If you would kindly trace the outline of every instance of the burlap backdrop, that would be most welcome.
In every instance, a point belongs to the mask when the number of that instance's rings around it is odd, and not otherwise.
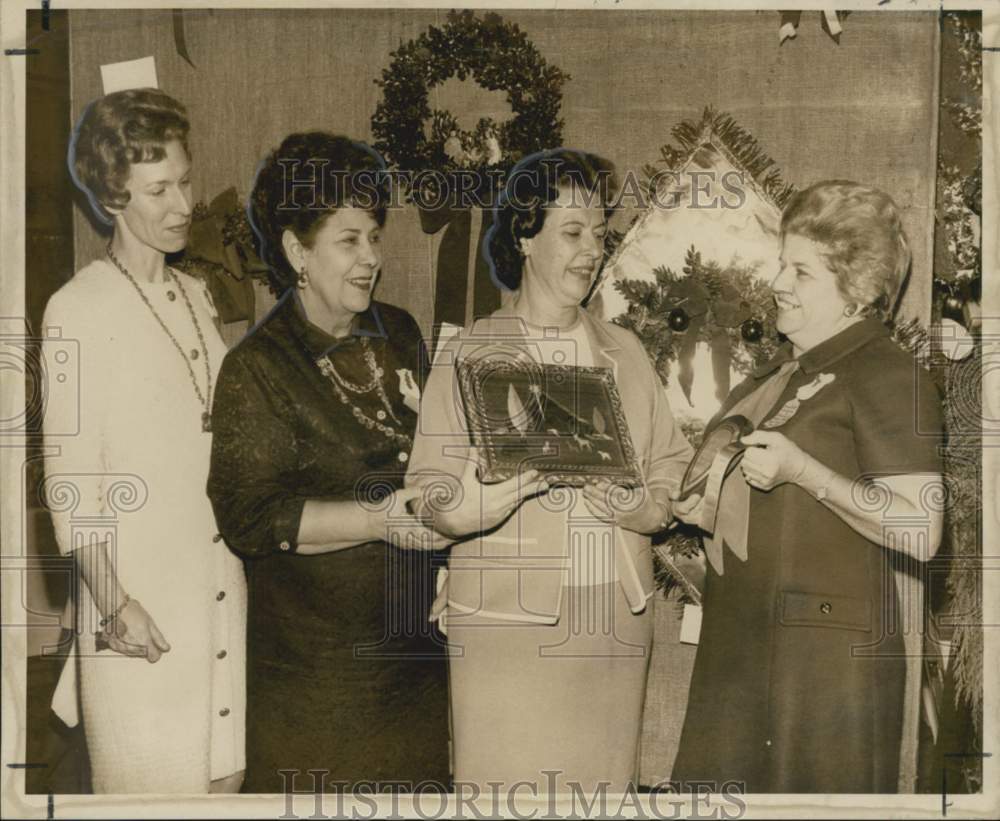
[[[830,176],[864,180],[890,191],[902,207],[914,249],[914,272],[903,308],[909,315],[928,317],[936,122],[936,17],[935,13],[850,14],[839,46],[821,31],[818,12],[804,14],[797,38],[779,47],[777,12],[605,11],[521,11],[504,12],[504,17],[521,25],[547,60],[573,75],[563,91],[564,144],[599,151],[623,169],[638,169],[657,158],[672,126],[711,105],[734,114],[774,158],[790,182],[799,186]],[[346,10],[184,11],[185,33],[193,68],[175,51],[171,11],[72,11],[71,56],[74,117],[101,91],[99,65],[154,54],[161,87],[187,104],[191,116],[195,195],[206,200],[233,184],[245,195],[261,156],[292,130],[322,128],[370,141],[370,119],[380,95],[375,82],[393,49],[445,18],[445,10]],[[380,297],[410,310],[427,331],[432,319],[435,239],[421,232],[415,213],[410,210],[391,216]],[[501,92],[485,93],[469,82],[449,83],[433,102],[451,109],[468,128],[484,113],[503,117],[507,108]],[[101,241],[81,212],[76,214],[76,255],[78,268],[101,252]]]
[[[509,11],[503,17],[520,24],[547,59],[573,76],[564,88],[564,145],[594,150],[611,158],[622,172],[655,161],[673,125],[698,116],[707,104],[734,115],[775,159],[788,181],[798,186],[833,177],[866,181],[890,192],[902,208],[914,253],[913,273],[902,309],[907,316],[929,317],[937,121],[937,13],[851,13],[839,46],[821,31],[818,12],[804,13],[797,38],[779,47],[777,12]],[[375,80],[393,49],[446,17],[443,10],[216,11],[184,12],[186,38],[193,68],[176,53],[171,11],[75,11],[70,14],[73,117],[101,91],[99,64],[155,55],[160,86],[189,106],[196,198],[207,200],[233,184],[245,196],[260,158],[290,131],[321,128],[370,141],[370,119],[380,95]],[[653,656],[643,744],[643,779],[647,784],[670,773],[695,648],[677,644],[678,623],[667,605],[659,607],[657,646],[670,649]],[[432,269],[439,241],[422,233],[415,211],[407,210],[391,215],[380,298],[407,308],[429,333],[434,302]],[[482,115],[505,116],[504,96],[451,82],[431,102],[451,109],[467,129]],[[77,268],[102,252],[102,240],[79,208],[74,218]],[[225,334],[232,341],[243,333],[244,323],[234,323]],[[258,316],[269,306],[266,298],[258,300]]]

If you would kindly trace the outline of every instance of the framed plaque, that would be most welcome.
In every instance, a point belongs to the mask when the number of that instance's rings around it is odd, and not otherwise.
[[[551,482],[581,486],[591,479],[606,479],[627,487],[637,487],[643,482],[612,370],[606,368],[539,365],[535,363],[485,358],[459,361],[457,368],[464,409],[471,437],[480,454],[480,479],[485,482],[501,481],[529,469],[536,469]]]
[[[743,415],[734,415],[726,418],[707,433],[685,472],[681,485],[679,498],[684,499],[695,493],[704,495],[707,483],[714,464],[720,455],[726,460],[727,466],[737,454],[745,448],[738,441],[753,431],[753,424]]]

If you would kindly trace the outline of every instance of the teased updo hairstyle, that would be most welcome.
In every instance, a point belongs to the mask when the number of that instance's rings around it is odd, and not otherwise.
[[[285,256],[282,240],[284,230],[291,230],[306,248],[312,248],[316,237],[325,220],[339,208],[352,206],[364,208],[380,226],[384,226],[389,195],[386,166],[379,154],[365,144],[345,137],[320,131],[290,134],[263,161],[259,167],[250,198],[248,213],[261,259],[267,263],[270,288],[277,296],[296,284],[297,274]]]
[[[125,186],[133,163],[160,162],[166,156],[165,145],[174,140],[179,141],[190,158],[188,135],[190,128],[185,106],[158,89],[144,88],[124,90],[105,95],[89,104],[80,118],[69,143],[68,164],[74,183],[86,194],[97,217],[108,225],[114,221],[106,208],[122,209],[128,204],[130,196]]]
[[[863,314],[887,320],[891,317],[909,269],[911,254],[897,206],[887,194],[877,188],[848,181],[832,180],[817,183],[793,195],[783,212],[780,230],[782,239],[789,234],[796,234],[818,243],[820,255],[836,277],[839,291],[848,302],[856,304]]]
[[[485,252],[495,284],[509,290],[518,290],[522,277],[524,260],[520,240],[535,237],[543,227],[547,206],[558,198],[561,187],[574,186],[581,192],[580,203],[595,202],[603,206],[606,218],[612,213],[611,193],[616,187],[612,162],[593,154],[562,147],[533,154],[519,162],[511,171],[494,211],[494,222],[487,234]]]

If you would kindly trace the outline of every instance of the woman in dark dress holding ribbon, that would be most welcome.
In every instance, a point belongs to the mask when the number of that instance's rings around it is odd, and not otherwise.
[[[448,781],[446,661],[427,619],[434,593],[429,550],[441,542],[407,513],[404,504],[415,492],[400,490],[415,427],[419,385],[427,366],[424,344],[414,319],[402,309],[371,300],[382,259],[380,240],[386,217],[384,167],[372,149],[345,138],[319,132],[290,135],[261,165],[251,198],[252,224],[279,300],[276,308],[224,359],[213,411],[214,444],[208,489],[225,543],[246,559],[250,597],[248,625],[247,793],[349,789],[359,781]]]
[[[713,534],[705,546],[709,559],[702,628],[685,724],[671,780],[682,782],[742,782],[747,792],[897,792],[906,669],[892,553],[925,562],[937,551],[942,527],[940,441],[942,426],[938,396],[912,358],[891,340],[885,323],[895,305],[911,259],[894,201],[878,189],[847,182],[821,182],[792,197],[781,222],[781,270],[773,285],[778,311],[777,327],[789,340],[779,353],[734,390],[710,427],[736,413],[760,428],[742,439],[746,454],[723,484]],[[676,515],[695,523],[703,521],[700,496],[675,503]]]

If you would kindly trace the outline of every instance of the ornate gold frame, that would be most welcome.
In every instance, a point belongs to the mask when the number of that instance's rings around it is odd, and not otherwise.
[[[606,479],[626,487],[639,487],[643,482],[612,370],[606,368],[551,365],[496,360],[487,357],[460,361],[457,370],[465,414],[472,440],[480,454],[480,479],[485,482],[502,481],[529,469],[538,470],[549,482],[579,486],[592,479]],[[485,383],[498,375],[511,377],[510,385],[519,380],[525,381],[537,404],[537,412],[525,408],[525,429],[498,429],[496,409],[486,408]],[[574,409],[567,409],[553,397],[550,386],[571,385],[575,397],[579,397],[581,387],[598,390],[595,421],[603,419],[604,429],[575,415],[576,430],[536,427],[547,418],[545,407],[551,403],[556,413],[574,415]],[[548,458],[545,451],[554,442],[580,450],[577,458],[558,457]],[[538,449],[537,457],[524,452],[534,447]],[[601,450],[600,441],[612,442],[617,448],[606,445]],[[600,463],[589,462],[596,454],[601,456]],[[516,423],[512,415],[507,417],[515,427]]]

